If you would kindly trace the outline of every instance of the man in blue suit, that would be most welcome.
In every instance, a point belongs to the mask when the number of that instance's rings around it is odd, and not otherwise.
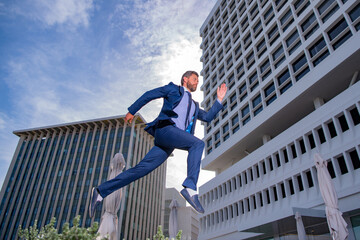
[[[194,71],[186,71],[181,78],[181,87],[171,82],[167,85],[146,92],[128,108],[128,112],[124,120],[131,123],[136,112],[149,102],[155,99],[164,98],[163,106],[159,115],[154,121],[148,124],[145,130],[155,138],[154,142],[154,146],[140,162],[136,166],[125,171],[114,178],[105,182],[93,189],[89,209],[91,218],[93,216],[97,205],[107,196],[113,192],[148,174],[159,166],[168,158],[175,148],[188,151],[187,166],[187,177],[182,184],[184,188],[180,193],[189,203],[194,209],[201,213],[205,212],[199,201],[197,191],[197,183],[200,170],[201,158],[204,147],[203,141],[194,136],[194,132],[197,119],[207,122],[212,121],[223,106],[221,103],[226,94],[227,88],[223,83],[217,90],[217,99],[211,109],[207,112],[199,108],[199,104],[191,99],[191,92],[196,91],[198,83],[198,74]]]

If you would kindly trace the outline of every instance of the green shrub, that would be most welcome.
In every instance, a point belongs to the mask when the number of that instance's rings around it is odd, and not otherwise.
[[[43,227],[39,230],[37,227],[37,222],[32,226],[26,229],[24,229],[20,226],[18,231],[18,235],[20,239],[29,240],[38,240],[42,239],[53,240],[70,240],[74,239],[79,240],[92,240],[99,236],[97,232],[99,227],[97,222],[94,222],[93,226],[88,228],[84,228],[80,227],[80,216],[78,216],[73,219],[73,225],[70,229],[69,223],[65,223],[62,229],[62,233],[58,233],[55,227],[56,218],[52,218],[49,224]]]

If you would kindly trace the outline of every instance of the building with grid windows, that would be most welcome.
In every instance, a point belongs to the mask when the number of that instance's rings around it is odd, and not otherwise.
[[[24,130],[13,132],[20,138],[1,191],[0,220],[0,239],[16,239],[19,224],[23,227],[33,226],[36,220],[39,227],[48,224],[53,216],[57,219],[56,227],[60,230],[65,222],[71,222],[76,215],[81,215],[81,227],[88,227],[95,221],[100,222],[101,215],[104,211],[104,206],[96,212],[94,219],[89,218],[88,211],[92,187],[97,186],[106,180],[110,171],[109,167],[111,158],[118,152],[122,153],[126,161],[125,170],[135,165],[143,158],[153,145],[153,137],[144,131],[145,123],[142,117],[138,115],[129,127],[124,121],[124,116],[119,116]],[[157,230],[157,226],[163,223],[162,211],[164,202],[166,163],[145,177],[134,182],[123,189],[123,196],[118,216],[120,233],[119,239],[143,239],[153,236]]]
[[[216,177],[200,187],[200,198],[206,212],[200,218],[200,228],[199,239],[298,239],[294,214],[300,212],[307,234],[317,239],[330,239],[324,211],[324,203],[319,190],[313,154],[318,153],[328,162],[328,168],[339,197],[339,206],[348,225],[349,239],[360,239],[360,84],[359,80],[360,60],[360,2],[353,0],[276,0],[272,1],[258,0],[218,0],[200,30],[203,68],[201,74],[205,80],[201,88],[204,93],[203,107],[208,110],[216,99],[216,89],[223,81],[227,84],[228,90],[223,109],[212,123],[205,125],[205,157],[202,162],[203,169],[216,171]]]
[[[166,188],[165,193],[165,200],[164,219],[164,223],[163,227],[164,231],[164,235],[171,237],[169,233],[169,229],[170,215],[172,210],[170,206],[171,206],[173,200],[176,200],[178,206],[176,208],[176,217],[177,227],[178,231],[182,230],[182,240],[187,240],[198,239],[199,229],[199,216],[197,212],[191,207],[186,205],[186,201],[175,188]]]

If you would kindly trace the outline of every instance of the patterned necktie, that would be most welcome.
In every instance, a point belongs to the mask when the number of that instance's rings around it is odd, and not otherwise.
[[[189,123],[189,115],[192,103],[191,93],[190,95],[190,93],[186,91],[186,92],[188,95],[188,105],[186,117],[185,122],[185,130],[188,125]]]

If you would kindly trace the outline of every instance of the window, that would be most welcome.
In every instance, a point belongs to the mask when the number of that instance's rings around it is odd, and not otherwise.
[[[354,169],[359,169],[360,167],[360,161],[359,156],[356,150],[354,150],[350,152],[349,151],[349,155],[351,159],[352,163]]]
[[[266,49],[266,43],[264,38],[257,44],[256,49],[258,54],[258,58],[260,58],[265,51]]]
[[[332,41],[340,35],[342,34],[342,36],[338,39],[332,45],[335,51],[338,47],[339,47],[347,40],[352,36],[352,33],[348,30],[345,34],[344,32],[347,27],[348,29],[348,26],[345,20],[346,19],[341,19],[336,25],[331,28],[328,32],[329,39]]]
[[[236,29],[233,33],[232,35],[233,39],[234,44],[238,39],[240,35],[239,36],[239,32],[240,32],[238,28],[236,28]]]
[[[217,141],[220,137],[220,132],[219,131],[215,133],[215,141]]]
[[[275,93],[275,88],[274,83],[272,83],[264,89],[264,92],[266,101],[266,105],[270,105],[274,100],[276,100],[277,97],[276,94],[272,94]]]
[[[305,34],[305,40],[309,38],[319,27],[319,26],[316,21],[316,18],[313,12],[301,25],[301,28],[302,30]]]
[[[347,28],[348,25],[347,24],[345,20],[346,19],[341,19],[338,23],[327,32],[330,40],[332,41],[333,40],[343,31]]]
[[[255,97],[252,101],[253,108],[254,108],[259,104],[261,103],[261,96],[259,93],[259,95]]]
[[[246,49],[249,45],[251,42],[251,38],[250,31],[245,37],[243,40],[245,48]]]
[[[271,5],[270,4],[270,8],[265,12],[264,16],[265,24],[269,24],[267,23],[272,20],[274,16],[273,9]]]
[[[284,15],[280,18],[280,22],[282,27],[283,32],[285,32],[287,28],[291,25],[291,22],[292,24],[294,20],[293,18],[291,9],[289,8]]]
[[[310,70],[309,68],[306,63],[307,63],[306,56],[303,54],[300,58],[295,61],[292,65],[294,73],[298,73],[296,75],[295,77],[296,81],[300,80],[303,76],[307,74]],[[307,67],[302,68],[304,67],[302,66],[307,66]],[[301,71],[298,70],[302,69],[302,71]],[[296,72],[298,72],[299,71],[299,73]]]
[[[259,95],[255,97],[252,101],[253,108],[254,110],[257,106],[257,108],[254,112],[254,116],[255,116],[263,110],[263,108],[261,104],[261,96],[259,93]]]
[[[268,58],[260,67],[261,74],[262,73],[266,71],[264,70],[266,70],[270,67],[270,63]]]
[[[272,54],[273,60],[275,64],[275,68],[279,67],[282,62],[284,62],[285,59],[284,50],[281,44],[280,47],[276,49],[274,53]]]
[[[288,80],[290,79],[290,75],[288,69],[286,69],[286,71],[281,74],[277,79],[278,79],[278,82],[279,86],[283,85],[282,86],[280,89],[280,93],[282,94],[289,89],[292,85],[291,79],[289,82]]]
[[[236,70],[238,74],[244,70],[244,66],[242,62],[238,65],[238,66]]]
[[[309,52],[311,57],[313,57],[325,47],[326,45],[325,41],[323,37],[321,37],[318,41],[309,48]]]
[[[298,32],[297,33],[297,29],[294,33],[289,36],[286,40],[286,44],[289,49],[290,47],[289,51],[290,56],[301,44],[301,43]]]
[[[249,68],[252,66],[254,59],[254,54],[252,50],[249,55],[246,57],[246,61],[248,65],[251,65],[247,67]]]
[[[226,133],[229,129],[229,125],[227,122],[223,127],[223,133]]]
[[[239,121],[238,115],[236,114],[231,120],[232,126],[235,126]]]
[[[279,36],[278,28],[276,24],[275,25],[270,31],[269,31],[267,35],[268,35],[268,38],[270,42],[270,46],[276,41]]]
[[[251,88],[250,89],[252,92],[258,85],[257,77],[257,73],[255,70],[254,74],[252,74],[249,78],[249,84]]]
[[[320,15],[321,19],[324,23],[339,9],[339,7],[335,0],[324,0],[321,5],[317,8]]]
[[[354,109],[350,110],[350,112],[353,122],[354,125],[358,125],[360,122],[360,116],[359,112],[356,107]]]
[[[280,87],[284,82],[290,78],[290,75],[288,69],[282,73],[278,78],[278,83]]]
[[[355,22],[360,16],[360,4],[359,4],[353,8],[349,13],[350,18],[352,22]],[[355,25],[355,28],[358,32],[360,29],[360,24],[359,22]]]
[[[255,38],[256,38],[259,33],[262,29],[261,25],[261,21],[259,20],[257,24],[253,27],[253,32],[255,35],[254,34]]]
[[[306,61],[306,56],[303,54],[301,57],[292,64],[293,70],[296,73],[302,66],[306,64],[307,60]]]
[[[249,105],[245,106],[241,111],[242,115],[242,117],[245,117],[249,112]]]
[[[295,2],[294,5],[295,8],[297,13],[297,16],[301,15],[301,14],[310,4],[311,3],[307,0],[299,0]]]

